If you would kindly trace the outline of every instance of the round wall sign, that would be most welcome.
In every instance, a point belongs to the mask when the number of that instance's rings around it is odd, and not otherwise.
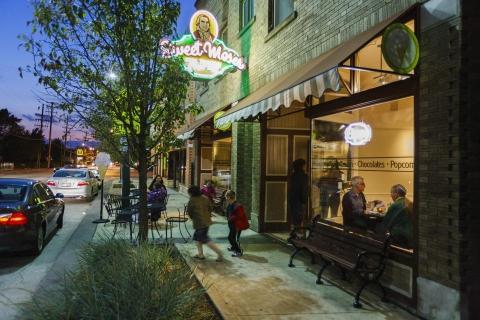
[[[231,122],[229,122],[219,126],[217,124],[217,119],[221,117],[225,112],[224,111],[220,111],[216,113],[215,114],[213,118],[215,128],[221,131],[225,131],[231,128]]]
[[[372,132],[371,127],[367,124],[363,122],[356,122],[348,125],[344,132],[345,142],[351,145],[355,146],[359,146],[367,144],[371,140],[372,136]]]
[[[396,23],[389,26],[383,33],[381,50],[385,60],[392,70],[399,73],[408,73],[416,67],[419,59],[419,44],[416,36],[407,26],[401,23]]]

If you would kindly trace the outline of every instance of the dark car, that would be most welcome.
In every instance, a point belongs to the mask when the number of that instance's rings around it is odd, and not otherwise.
[[[11,251],[30,250],[35,254],[39,254],[43,249],[45,239],[58,228],[63,227],[64,203],[62,194],[54,195],[47,185],[40,181],[28,179],[20,179],[0,178],[0,251]]]

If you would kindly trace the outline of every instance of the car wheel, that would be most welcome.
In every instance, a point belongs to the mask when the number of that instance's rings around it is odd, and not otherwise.
[[[63,227],[64,210],[65,209],[62,209],[62,213],[60,215],[57,220],[57,228],[60,229]]]
[[[33,248],[33,250],[32,250],[34,255],[38,255],[42,252],[44,247],[45,233],[44,228],[40,224],[37,228],[36,237]]]

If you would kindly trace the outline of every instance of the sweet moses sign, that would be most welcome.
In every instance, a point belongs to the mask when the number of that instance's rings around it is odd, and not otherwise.
[[[210,80],[231,71],[246,69],[246,64],[243,58],[234,50],[226,46],[223,41],[217,38],[219,30],[217,21],[213,15],[209,12],[204,10],[199,10],[193,15],[190,21],[190,30],[191,34],[185,35],[179,40],[162,40],[160,44],[162,52],[162,56],[167,57],[180,56],[184,58],[184,67],[195,79],[204,80]]]

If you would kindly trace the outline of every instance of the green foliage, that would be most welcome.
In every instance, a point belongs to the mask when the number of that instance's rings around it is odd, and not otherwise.
[[[180,4],[174,0],[32,0],[34,16],[30,23],[32,34],[22,37],[24,49],[34,56],[34,64],[25,70],[31,72],[64,109],[75,111],[94,132],[97,139],[107,146],[113,158],[119,158],[138,170],[140,195],[139,218],[139,236],[142,241],[146,240],[148,215],[147,202],[147,170],[158,152],[165,152],[176,143],[175,129],[185,124],[185,114],[199,112],[200,108],[194,105],[184,106],[190,77],[183,69],[181,58],[163,58],[159,45],[162,40],[174,36],[176,20],[180,12]],[[120,137],[127,138],[128,153],[121,151]],[[114,128],[121,127],[121,132],[115,132]]]
[[[86,245],[79,256],[78,267],[76,271],[66,274],[65,279],[62,286],[53,292],[47,292],[24,305],[22,319],[29,319],[33,320],[42,319],[145,319],[217,319],[215,314],[208,303],[205,296],[205,290],[197,285],[190,270],[178,256],[167,247],[143,245],[132,247],[127,241],[103,239],[100,243]]]
[[[159,44],[162,39],[174,36],[175,23],[180,11],[179,2],[172,0],[124,0],[120,1],[106,0],[33,0],[34,17],[29,23],[32,29],[31,35],[23,36],[23,47],[34,55],[35,63],[31,66],[27,66],[26,70],[32,72],[39,80],[62,104],[64,108],[76,110],[90,127],[94,128],[96,137],[110,145],[112,150],[131,164],[145,156],[151,159],[151,150],[166,151],[175,141],[174,130],[185,123],[185,113],[201,111],[196,105],[183,107],[190,76],[181,68],[182,60],[162,57]],[[136,154],[133,158],[122,155],[119,140],[120,136],[127,136],[130,153]]]
[[[11,162],[15,163],[15,167],[22,166],[34,167],[36,164],[37,157],[44,158],[46,151],[46,147],[43,140],[43,136],[39,129],[27,130],[21,125],[21,119],[17,118],[6,109],[0,109],[0,161]]]

